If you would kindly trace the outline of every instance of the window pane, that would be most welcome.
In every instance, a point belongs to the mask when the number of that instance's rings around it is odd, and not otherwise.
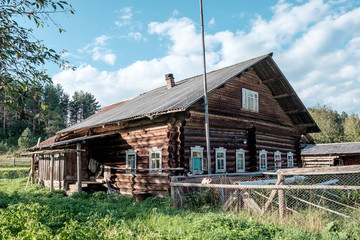
[[[224,158],[224,153],[223,152],[219,152],[218,154],[217,152],[217,157],[220,158]]]
[[[199,152],[195,152],[194,150],[193,154],[193,158],[197,158],[201,157],[201,153]]]
[[[196,171],[200,171],[202,170],[201,165],[201,163],[202,159],[200,158],[193,158],[193,170]]]

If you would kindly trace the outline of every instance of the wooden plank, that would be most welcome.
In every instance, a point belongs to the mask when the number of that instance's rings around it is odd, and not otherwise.
[[[50,191],[53,191],[54,189],[54,156],[52,153],[50,156],[51,159],[50,164]]]
[[[31,160],[31,184],[34,184],[35,182],[35,162],[36,154],[33,154]]]
[[[286,206],[285,201],[285,191],[281,189],[279,189],[278,192],[279,209],[279,216],[281,220],[284,218],[285,210]],[[278,178],[280,182],[280,184],[283,184],[284,180],[284,175],[280,175],[282,174],[278,175]]]
[[[78,149],[77,154],[77,183],[78,189],[77,187],[77,192],[82,192],[82,183],[81,185],[82,177],[82,172],[81,155],[81,143],[77,143],[77,151]]]
[[[273,201],[273,199],[274,199],[277,192],[277,190],[272,190],[272,191],[269,198],[268,197],[268,201],[265,204],[261,212],[261,215],[265,215],[264,214],[267,210],[270,205]],[[275,185],[279,185],[283,179],[281,177],[280,179],[278,174],[278,177],[276,184],[275,182]]]
[[[324,190],[322,189],[331,190],[329,189],[336,190],[360,190],[360,186],[354,186],[340,185],[330,186],[308,185],[241,185],[219,184],[210,184],[188,183],[180,183],[171,182],[170,184],[171,186],[188,187],[193,187],[214,188],[235,189],[270,189],[277,190],[281,189],[285,190],[304,189],[313,189],[313,190],[317,189]]]
[[[331,167],[311,168],[285,169],[281,169],[277,170],[276,174],[291,175],[327,175],[334,174],[355,173],[360,173],[360,165],[353,165],[349,166],[341,166]]]

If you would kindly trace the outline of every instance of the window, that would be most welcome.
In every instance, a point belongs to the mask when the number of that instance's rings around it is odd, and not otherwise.
[[[262,149],[259,153],[259,167],[260,171],[264,171],[267,170],[267,151],[263,149],[263,151]]]
[[[150,169],[158,169],[162,168],[162,148],[152,147],[154,148],[149,149],[149,161]],[[161,173],[161,170],[150,170],[150,173]]]
[[[215,152],[216,168],[216,172],[226,172],[226,149],[222,147],[218,148],[215,148]]]
[[[236,152],[236,172],[245,172],[245,150],[243,149],[237,149]]]
[[[281,167],[281,153],[280,151],[276,151],[274,154],[274,166],[275,170],[280,169]]]
[[[190,169],[193,173],[194,174],[202,174],[204,170],[206,170],[204,162],[203,153],[203,149],[205,148],[198,146],[194,146],[196,147],[191,147],[191,152],[190,165]],[[206,164],[206,161],[205,162]]]
[[[242,108],[244,109],[258,112],[258,93],[244,88],[242,88]]]
[[[126,174],[135,174],[136,172],[136,151],[132,150],[134,149],[130,149],[125,151],[126,155]]]
[[[294,166],[293,157],[293,153],[292,152],[288,152],[287,155],[287,165],[289,168],[293,168]]]

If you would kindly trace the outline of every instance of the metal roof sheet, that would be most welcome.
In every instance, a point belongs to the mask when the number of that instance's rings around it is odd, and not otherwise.
[[[88,118],[83,121],[58,132],[62,133],[105,124],[147,116],[162,114],[171,112],[184,111],[194,103],[203,97],[203,75],[199,75],[176,82],[175,86],[169,89],[164,86],[147,92],[133,98],[114,105]],[[218,88],[243,72],[253,68],[263,81],[271,79],[276,79],[266,83],[273,95],[289,94],[289,97],[276,99],[284,111],[296,125],[305,125],[307,132],[319,132],[320,130],[293,89],[272,58],[272,53],[270,53],[236,64],[207,73],[207,81],[209,93]]]
[[[151,115],[173,111],[181,111],[186,110],[189,106],[203,97],[203,83],[202,79],[203,75],[199,75],[178,82],[171,89],[167,89],[166,86],[160,87],[140,95],[100,114],[94,115],[83,121],[60,131],[59,133],[71,131],[112,122],[144,116]],[[228,81],[258,62],[272,55],[273,54],[268,54],[249,60],[207,73],[208,92],[210,92]]]
[[[305,156],[308,155],[326,155],[335,154],[333,155],[340,154],[360,154],[360,142],[349,142],[345,143],[339,143],[323,144],[319,144],[309,145],[304,148],[301,153],[301,154]]]

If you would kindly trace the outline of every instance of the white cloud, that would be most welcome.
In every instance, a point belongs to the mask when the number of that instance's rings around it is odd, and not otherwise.
[[[107,41],[112,38],[111,37],[106,35],[102,35],[100,36],[95,38],[93,43],[87,44],[84,48],[77,50],[81,53],[85,53],[84,52],[91,55],[92,60],[97,61],[101,61],[106,63],[110,65],[114,65],[117,58],[115,54],[111,51],[113,50],[104,47],[107,43]]]
[[[268,21],[259,16],[251,22],[250,30],[246,32],[241,30],[234,32],[228,30],[206,35],[207,59],[208,71],[273,51],[275,60],[302,99],[306,106],[313,106],[317,103],[326,104],[340,111],[359,112],[360,94],[360,35],[358,31],[360,27],[360,8],[349,9],[344,7],[346,3],[316,0],[302,1],[297,3],[281,0],[272,8],[273,15]],[[165,84],[164,74],[172,72],[177,80],[201,73],[202,67],[200,30],[192,20],[186,17],[180,18],[172,17],[164,22],[153,22],[148,25],[148,33],[159,37],[160,44],[168,44],[168,49],[165,57],[157,58],[147,61],[138,61],[128,66],[112,72],[103,72],[89,65],[82,66],[74,72],[65,71],[54,76],[54,80],[62,83],[65,89],[74,89],[79,88],[93,92],[103,104],[110,104],[133,95]],[[128,33],[128,37],[139,39],[143,37],[139,32]],[[103,47],[108,39],[103,36],[97,40],[99,47]],[[108,63],[115,62],[109,51]],[[106,61],[103,57],[98,60]]]
[[[120,10],[120,15],[118,16],[118,20],[117,20],[113,23],[119,27],[123,27],[123,26],[131,24],[131,21],[133,16],[132,7],[125,7]]]
[[[141,41],[142,40],[146,41],[146,38],[143,38],[142,34],[139,32],[131,32],[129,33],[128,33],[127,37],[131,39],[133,39],[137,41]]]
[[[214,25],[215,25],[215,18],[213,18],[208,22],[208,26],[211,27]]]

